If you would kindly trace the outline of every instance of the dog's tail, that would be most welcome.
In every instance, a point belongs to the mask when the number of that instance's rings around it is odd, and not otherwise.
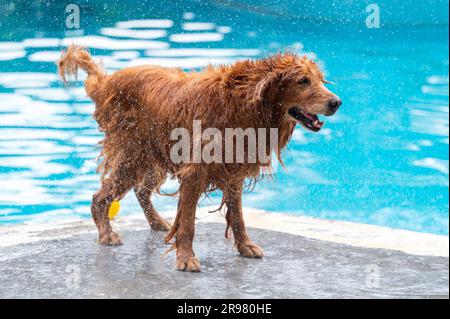
[[[85,82],[86,93],[93,99],[95,100],[95,92],[103,80],[106,76],[106,74],[100,66],[95,63],[87,49],[74,45],[70,45],[57,63],[58,67],[58,71],[61,78],[65,85],[69,84],[71,78],[77,79],[77,69],[81,69],[87,72],[88,76]]]

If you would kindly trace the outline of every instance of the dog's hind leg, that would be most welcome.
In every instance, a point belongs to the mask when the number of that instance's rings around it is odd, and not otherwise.
[[[139,185],[134,188],[136,196],[144,212],[146,218],[152,230],[159,231],[168,231],[171,229],[171,225],[164,219],[159,215],[153,206],[151,200],[151,196],[153,191],[159,187],[164,181],[166,177],[164,171],[157,170],[152,168],[151,171],[147,173],[140,185]]]
[[[227,208],[226,216],[227,226],[225,234],[228,239],[228,229],[231,227],[233,233],[235,244],[241,256],[252,258],[263,258],[263,253],[262,249],[251,241],[247,233],[243,217],[242,202],[242,181],[232,187],[228,187],[224,191],[225,201]]]
[[[99,240],[101,244],[114,246],[122,244],[120,236],[113,231],[108,216],[108,210],[113,200],[120,200],[133,186],[135,180],[130,177],[126,170],[122,168],[113,173],[108,177],[103,180],[100,189],[93,195],[93,199],[91,205],[91,212],[94,220],[99,232]]]

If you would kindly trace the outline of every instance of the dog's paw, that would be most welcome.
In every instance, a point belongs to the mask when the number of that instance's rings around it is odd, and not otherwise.
[[[109,232],[111,233],[104,234],[99,236],[99,242],[104,245],[113,246],[115,246],[122,245],[122,241],[120,237],[117,233],[113,232]]]
[[[200,272],[201,268],[199,260],[195,257],[190,257],[186,258],[180,257],[176,259],[176,266],[177,270],[181,271],[196,272]]]
[[[244,242],[237,245],[238,250],[241,255],[241,256],[249,258],[262,258],[264,254],[263,255],[263,250],[257,245],[249,241],[250,242]]]
[[[151,229],[155,231],[168,231],[170,230],[172,226],[164,219],[162,218],[158,218],[160,219],[154,219],[151,224]]]

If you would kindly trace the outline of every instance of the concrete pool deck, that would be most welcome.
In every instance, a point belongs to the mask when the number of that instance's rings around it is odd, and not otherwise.
[[[114,224],[124,238],[124,245],[119,247],[103,247],[96,242],[96,230],[91,221],[82,220],[0,227],[0,298],[449,298],[449,280],[448,237],[397,230],[374,226],[330,221],[250,210],[247,214],[251,238],[265,250],[265,257],[261,260],[248,259],[239,257],[230,240],[223,238],[224,229],[223,218],[217,214],[208,214],[206,209],[199,209],[195,248],[202,265],[202,273],[187,273],[176,271],[174,267],[174,253],[169,253],[165,259],[160,258],[167,248],[162,243],[164,234],[150,231],[141,215],[123,216]]]

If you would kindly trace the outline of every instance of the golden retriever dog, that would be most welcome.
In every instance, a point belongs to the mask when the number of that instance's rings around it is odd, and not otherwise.
[[[341,105],[341,100],[324,85],[326,81],[318,66],[312,60],[289,53],[279,54],[259,60],[249,60],[237,62],[232,65],[214,67],[210,66],[199,72],[185,72],[179,69],[150,66],[129,67],[108,76],[94,61],[86,49],[73,45],[64,52],[58,63],[59,73],[65,83],[81,69],[87,72],[88,76],[84,83],[87,94],[96,104],[94,116],[105,136],[101,142],[102,148],[99,170],[102,174],[100,189],[93,195],[91,210],[93,218],[98,229],[100,244],[119,245],[122,239],[113,231],[108,218],[108,208],[114,200],[119,200],[133,188],[152,230],[170,231],[165,240],[166,244],[172,243],[176,251],[176,269],[198,273],[201,269],[199,261],[195,256],[193,246],[196,205],[202,194],[214,190],[220,190],[223,194],[222,205],[226,205],[227,234],[231,227],[236,248],[243,257],[263,258],[263,250],[249,239],[244,223],[242,204],[242,192],[245,181],[256,180],[271,163],[260,161],[206,162],[176,162],[171,159],[171,148],[178,142],[171,137],[171,132],[178,128],[182,128],[193,134],[194,122],[200,120],[203,127],[212,127],[223,133],[227,128],[257,129],[264,128],[277,130],[277,147],[273,148],[268,142],[258,142],[262,148],[277,155],[281,163],[280,151],[287,145],[297,123],[314,132],[319,131],[323,125],[317,115],[332,116]],[[160,216],[152,205],[151,196],[169,176],[180,181],[177,215],[172,226]],[[246,141],[244,151],[248,153],[248,146]]]

